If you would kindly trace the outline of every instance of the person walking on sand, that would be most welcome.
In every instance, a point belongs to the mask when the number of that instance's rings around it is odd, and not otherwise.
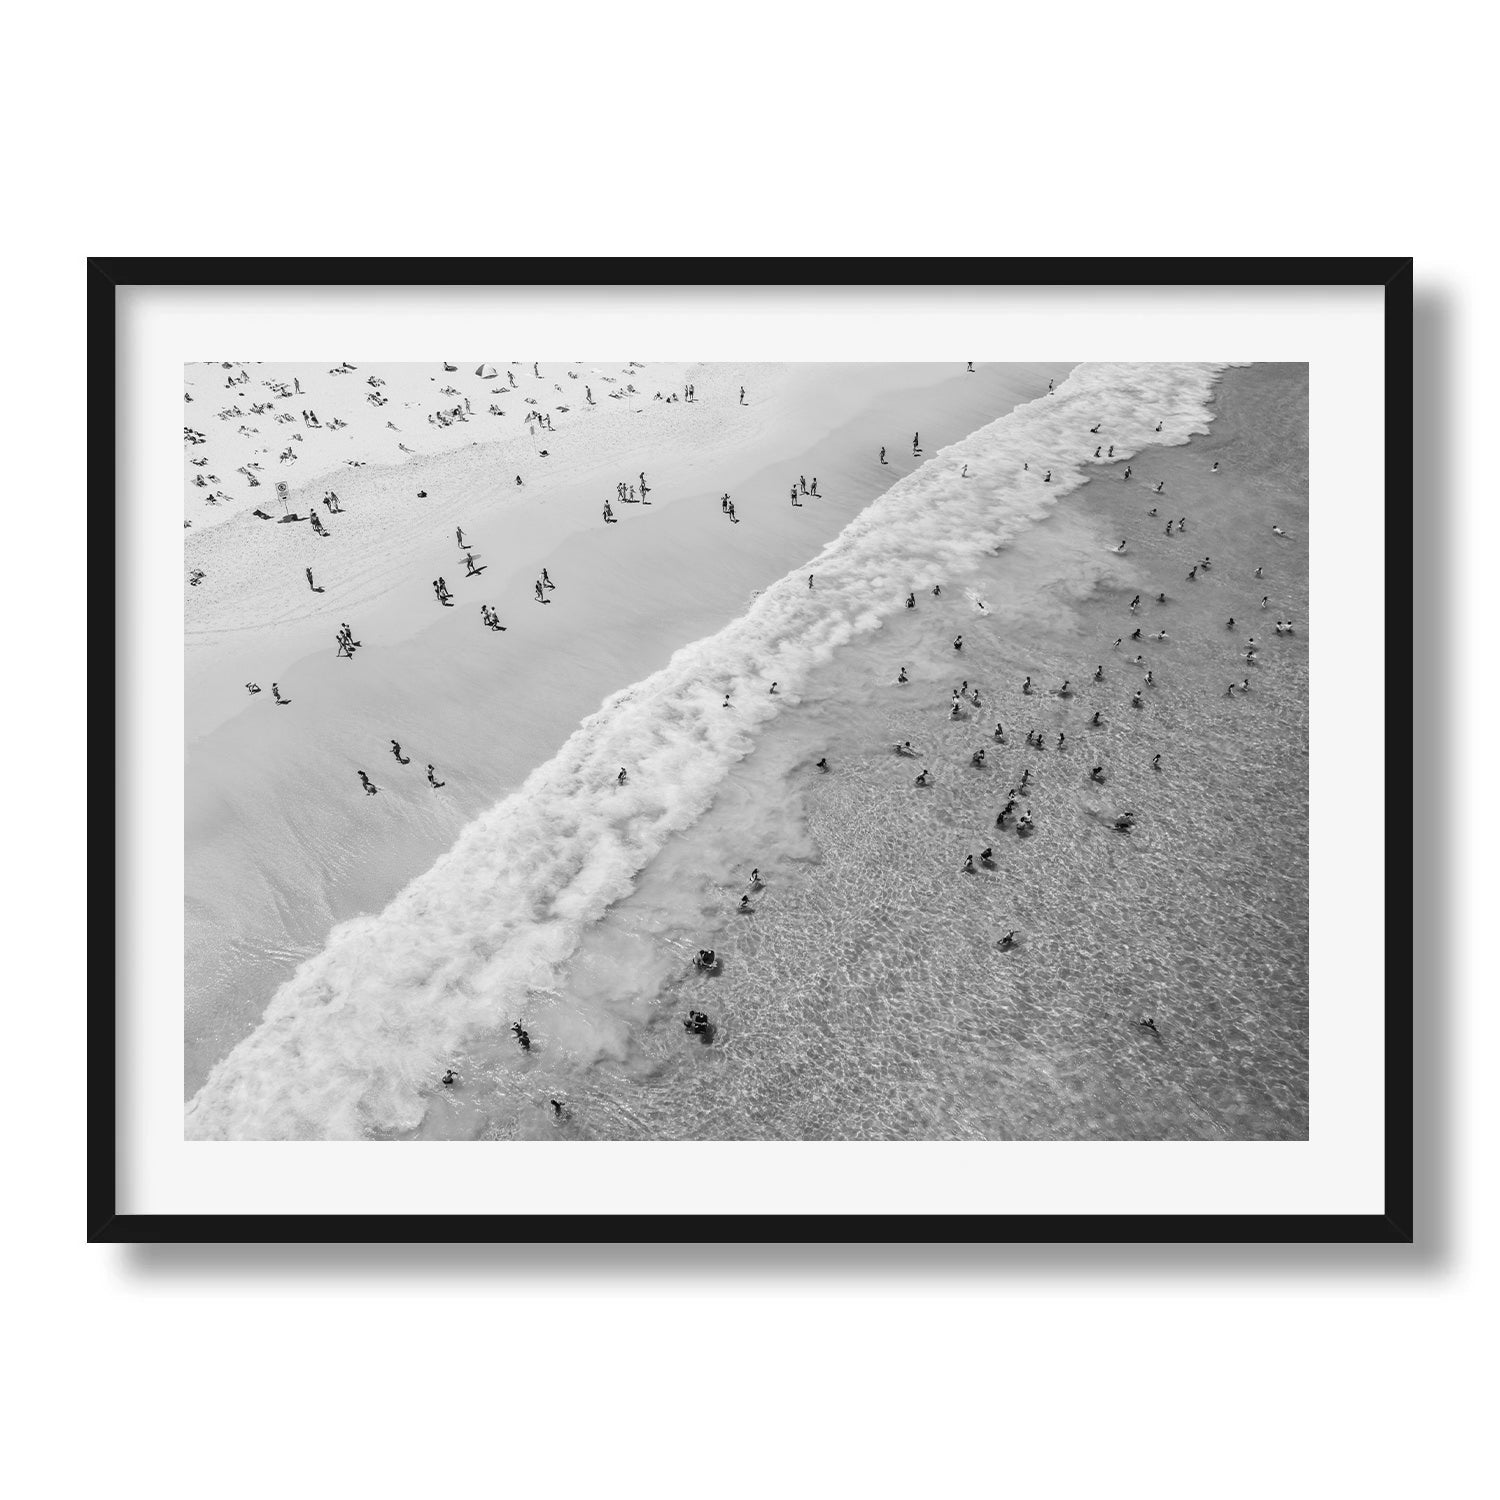
[[[739,390],[739,404],[744,405],[746,404],[745,399],[745,389],[742,385]]]
[[[403,756],[399,743],[393,739],[390,742],[394,758],[402,765],[409,763],[409,758]]]
[[[464,540],[461,525],[456,530],[457,545],[461,548],[467,549],[468,544]]]
[[[887,463],[886,450],[883,445],[880,450],[879,462],[883,465]]]
[[[378,793],[378,788],[372,783],[367,775],[362,769],[357,773],[361,781],[363,788],[367,795],[374,795]]]
[[[814,574],[808,574],[808,587],[810,591],[814,586]]]
[[[913,443],[913,450],[914,456],[920,454],[921,450],[919,438],[919,432],[914,432]]]
[[[305,570],[307,581],[311,590],[316,591],[311,568],[308,566]]]
[[[438,781],[435,776],[435,770],[433,764],[428,764],[427,769],[427,777],[429,784],[435,788],[440,788],[446,785],[445,781]]]
[[[292,700],[282,698],[279,690],[279,686],[276,682],[272,682],[272,689],[273,697],[277,704],[285,706]]]
[[[627,770],[623,767],[618,771],[617,782],[618,785],[624,785],[627,780]]]
[[[541,571],[541,578],[544,585],[549,590],[556,587],[550,579],[547,568],[543,567]]]

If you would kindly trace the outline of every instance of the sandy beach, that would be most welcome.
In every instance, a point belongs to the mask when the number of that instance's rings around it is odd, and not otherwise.
[[[793,389],[759,373],[792,411],[808,407],[808,379],[839,386],[847,406],[810,434],[779,417],[729,458],[641,457],[654,502],[598,524],[598,479],[620,471],[620,452],[582,459],[549,506],[518,506],[479,451],[435,455],[418,485],[445,502],[416,543],[377,546],[379,584],[357,610],[358,659],[289,653],[355,608],[276,624],[291,707],[206,711],[190,749],[188,1094],[226,1053],[189,1109],[191,1135],[609,1138],[1304,1138],[1306,1133],[1306,370],[1066,365],[812,375]],[[208,658],[241,667],[245,647],[228,628],[190,648],[189,684]],[[460,585],[448,523],[460,512],[486,574]],[[698,398],[735,406],[740,372],[701,367]],[[1025,771],[1030,837],[994,820]],[[441,793],[393,766],[391,736],[420,765],[440,759]],[[421,581],[446,566],[459,608],[440,611]],[[1090,422],[1108,423],[1120,461],[1093,465]],[[348,768],[357,763],[381,786],[376,824]],[[505,601],[503,637],[471,618],[482,600]],[[524,598],[541,565],[559,584],[545,608]],[[683,1011],[702,1004],[713,1025],[684,1046]],[[821,497],[792,508],[786,487],[817,472]],[[723,972],[694,974],[691,954],[710,945]],[[368,492],[399,508],[405,473]],[[743,520],[732,525],[716,500],[727,489]]]

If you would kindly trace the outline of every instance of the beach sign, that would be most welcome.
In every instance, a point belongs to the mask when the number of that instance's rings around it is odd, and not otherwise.
[[[289,497],[289,486],[287,481],[283,480],[279,480],[275,482],[275,489],[278,500],[286,507]]]

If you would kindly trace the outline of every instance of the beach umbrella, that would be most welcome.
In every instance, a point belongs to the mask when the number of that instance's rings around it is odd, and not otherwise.
[[[482,363],[476,368],[475,375],[485,379],[496,378],[496,368],[492,365]]]

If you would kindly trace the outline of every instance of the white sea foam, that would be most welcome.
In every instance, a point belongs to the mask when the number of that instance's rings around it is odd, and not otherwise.
[[[379,914],[345,922],[275,995],[259,1027],[216,1066],[186,1112],[192,1138],[360,1138],[416,1130],[437,1076],[468,1037],[503,1028],[532,1009],[538,994],[553,992],[581,940],[673,834],[692,825],[711,804],[728,769],[753,749],[758,731],[779,714],[795,710],[806,675],[853,637],[876,630],[916,590],[955,580],[1085,481],[1080,466],[1093,460],[1089,427],[1101,422],[1121,459],[1150,444],[1177,444],[1204,430],[1216,365],[1080,365],[1054,394],[1024,405],[941,452],[896,484],[802,568],[766,589],[724,630],[678,651],[661,672],[614,695],[516,792],[468,827],[450,851]]]

